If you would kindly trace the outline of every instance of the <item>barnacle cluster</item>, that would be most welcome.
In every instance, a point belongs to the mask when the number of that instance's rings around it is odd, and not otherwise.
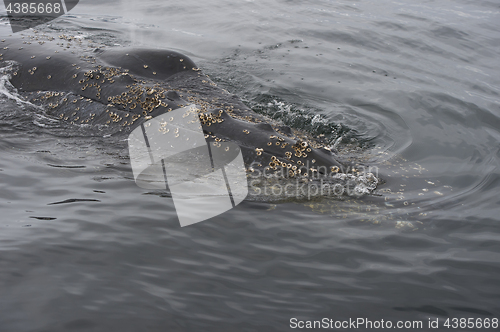
[[[213,124],[221,123],[225,120],[222,118],[223,110],[219,110],[219,112],[217,113],[200,113],[199,116],[201,124],[205,126],[210,126]]]
[[[125,86],[130,90],[120,93],[122,94],[108,97],[109,102],[115,105],[122,105],[125,109],[134,110],[137,108],[142,109],[142,114],[146,115],[155,109],[161,107],[159,106],[166,107],[169,105],[162,101],[165,97],[167,90],[157,87],[155,88],[151,87],[147,87],[134,83],[135,84]]]
[[[295,143],[297,144],[292,145],[292,149],[296,152],[295,153],[294,155],[297,157],[301,157],[305,158],[307,157],[307,153],[305,152],[309,152],[308,153],[312,151],[311,148],[308,147],[308,143],[305,141],[299,140]]]

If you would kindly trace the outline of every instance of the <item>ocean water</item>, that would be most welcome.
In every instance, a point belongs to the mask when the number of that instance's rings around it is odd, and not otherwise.
[[[198,224],[181,228],[170,196],[142,189],[133,182],[126,141],[105,136],[92,128],[71,126],[46,116],[43,110],[23,101],[22,94],[9,84],[5,63],[0,63],[0,260],[0,331],[286,331],[295,330],[291,320],[312,321],[326,318],[341,322],[362,318],[373,321],[422,321],[424,331],[436,318],[442,331],[447,319],[474,318],[473,322],[500,319],[500,202],[498,196],[500,181],[500,6],[494,1],[439,0],[417,3],[413,1],[262,1],[170,2],[128,1],[83,1],[69,13],[38,29],[47,33],[79,35],[97,45],[171,49],[187,55],[220,86],[237,95],[254,110],[289,125],[335,141],[342,157],[358,159],[375,168],[382,181],[374,195],[353,199],[337,200],[325,197],[308,200],[272,201],[249,199],[228,212]],[[478,325],[457,330],[479,330]],[[1,32],[8,34],[5,18]],[[358,330],[371,330],[362,324]]]

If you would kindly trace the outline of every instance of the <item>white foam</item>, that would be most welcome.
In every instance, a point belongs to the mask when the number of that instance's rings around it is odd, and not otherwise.
[[[1,68],[0,69],[0,96],[4,96],[8,99],[13,100],[20,106],[27,105],[31,107],[40,108],[40,107],[24,100],[22,98],[18,93],[17,89],[12,85],[10,81],[11,77],[11,73],[15,71],[18,65],[13,61],[5,61],[6,66]]]

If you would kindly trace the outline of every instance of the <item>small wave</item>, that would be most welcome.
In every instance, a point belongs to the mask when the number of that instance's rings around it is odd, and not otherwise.
[[[70,203],[87,202],[100,202],[100,200],[92,199],[67,199],[67,200],[51,203],[47,204],[50,205],[66,204]]]
[[[42,114],[41,114],[35,113],[37,114],[34,114],[33,124],[34,124],[39,127],[43,128],[52,127],[52,125],[57,124],[59,124],[59,120],[48,117]]]
[[[34,219],[48,221],[55,220],[58,218],[50,217],[40,217],[33,216],[29,217]]]
[[[86,168],[86,166],[80,165],[62,165],[46,164],[49,166],[59,168],[75,169],[80,168]]]

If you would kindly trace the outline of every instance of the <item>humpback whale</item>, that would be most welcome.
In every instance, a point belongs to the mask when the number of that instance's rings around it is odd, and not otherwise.
[[[196,105],[207,142],[218,142],[231,141],[240,146],[248,173],[258,169],[290,178],[306,178],[316,174],[342,173],[346,166],[329,147],[327,143],[296,130],[270,121],[265,117],[251,110],[236,96],[220,88],[186,56],[174,51],[155,49],[139,49],[120,47],[97,47],[77,36],[60,35],[52,36],[35,31],[0,39],[0,60],[11,64],[10,82],[32,103],[43,107],[48,115],[76,125],[92,125],[112,130],[114,135],[126,134],[150,119],[188,105]],[[348,167],[350,175],[358,170]],[[376,185],[376,179],[370,178],[371,183]]]

